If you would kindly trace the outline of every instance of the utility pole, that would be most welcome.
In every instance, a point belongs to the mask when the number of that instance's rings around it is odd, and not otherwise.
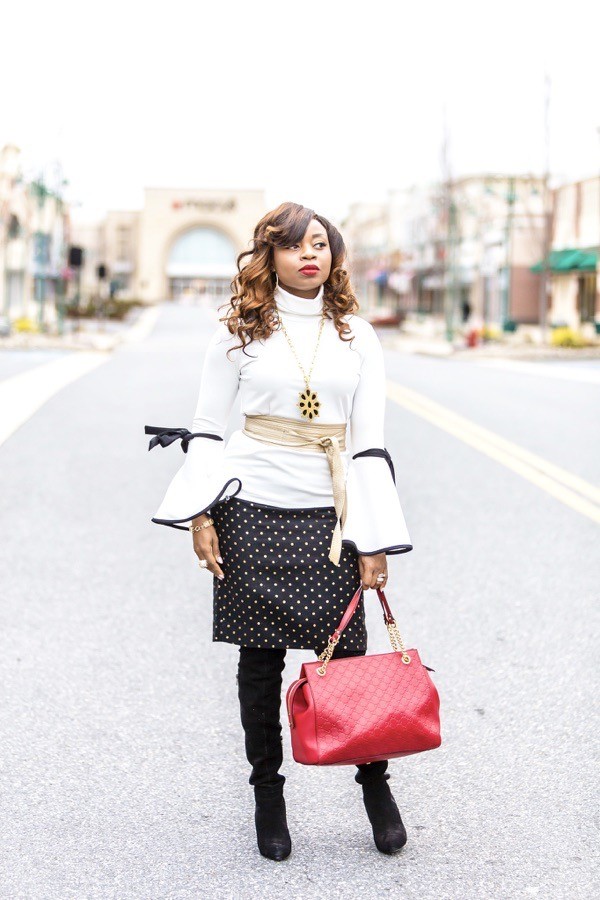
[[[551,90],[550,76],[546,71],[544,79],[544,144],[545,154],[543,184],[543,245],[539,300],[539,319],[542,345],[547,342],[547,328],[548,296],[550,284],[549,267],[550,263],[549,259],[551,247],[552,212],[550,206],[550,146],[549,123],[549,113]]]
[[[600,316],[600,173],[599,171],[598,180],[598,208],[599,218],[598,222],[599,226],[598,245],[596,268],[596,287],[595,308],[594,312],[595,320],[596,334],[600,333],[600,324],[599,320]],[[600,126],[597,126],[597,132],[600,140]]]
[[[0,238],[1,242],[0,261],[2,265],[3,281],[0,292],[0,299],[2,302],[2,309],[0,313],[8,318],[9,312],[8,278],[6,272],[6,261],[9,235],[9,231],[11,211],[11,194],[12,184],[9,179],[9,188],[5,198],[0,197]]]
[[[34,297],[38,304],[38,322],[40,331],[44,331],[45,315],[46,283],[49,261],[49,241],[50,237],[43,229],[45,224],[44,219],[44,214],[47,198],[53,194],[46,185],[44,172],[40,171],[38,178],[33,180],[29,186],[31,194],[36,198],[38,207],[37,220],[37,228],[34,234],[34,262],[36,270],[34,274]]]
[[[456,319],[456,314],[458,305],[457,298],[458,289],[457,280],[459,237],[458,216],[457,205],[455,201],[454,184],[451,180],[449,186],[449,197],[448,240],[450,251],[450,265],[449,272],[450,276],[448,289],[449,299],[448,305],[449,313],[449,326],[447,329],[448,340],[452,341],[454,336],[454,330]]]
[[[446,245],[442,269],[442,289],[444,293],[444,312],[446,324],[446,340],[453,341],[456,303],[456,271],[457,239],[457,210],[454,195],[454,187],[450,169],[449,148],[449,132],[446,114],[446,108],[444,105],[444,131],[442,148],[443,202],[443,207],[445,214],[446,236]]]
[[[503,297],[502,308],[503,317],[504,321],[511,318],[511,293],[512,255],[511,250],[514,210],[514,206],[516,199],[516,180],[514,176],[510,176],[508,180],[506,200],[507,202],[507,211],[505,227],[505,269],[502,290]]]

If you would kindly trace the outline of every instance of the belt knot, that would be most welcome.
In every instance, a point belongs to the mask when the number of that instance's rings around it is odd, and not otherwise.
[[[346,491],[341,450],[345,448],[345,423],[337,423],[330,425],[319,423],[313,424],[281,416],[262,414],[246,414],[243,432],[256,439],[269,443],[293,446],[297,449],[306,451],[320,447],[326,455],[331,474],[336,521],[329,554],[329,559],[338,567],[342,546],[342,530],[344,526],[347,512]],[[328,428],[339,434],[322,434],[318,437],[320,431]]]
[[[333,446],[333,441],[334,439],[330,436],[324,436],[317,439],[317,443],[325,447]],[[337,443],[337,439],[336,440]]]

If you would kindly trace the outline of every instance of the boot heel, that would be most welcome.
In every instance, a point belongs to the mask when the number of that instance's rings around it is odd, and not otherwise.
[[[388,785],[387,776],[382,778],[364,782],[362,786],[364,803],[373,831],[374,842],[378,850],[383,853],[392,854],[400,850],[407,842],[407,834],[397,805]]]
[[[287,858],[291,854],[292,845],[287,823],[285,799],[282,793],[272,796],[263,796],[256,792],[255,821],[258,847],[261,854],[268,858],[279,861]]]

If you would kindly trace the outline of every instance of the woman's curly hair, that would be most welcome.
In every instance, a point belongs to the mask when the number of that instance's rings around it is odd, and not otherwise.
[[[317,219],[326,230],[332,257],[331,271],[324,285],[323,302],[325,314],[333,320],[341,340],[345,340],[342,335],[350,332],[348,324],[342,321],[342,316],[355,313],[359,308],[359,303],[354,293],[348,273],[344,267],[346,256],[346,248],[341,234],[333,224],[310,209],[294,202],[285,202],[263,216],[255,227],[252,248],[237,255],[238,273],[230,283],[232,294],[229,311],[219,321],[225,322],[231,334],[236,334],[242,343],[229,350],[244,348],[255,339],[266,339],[273,333],[277,324],[274,294],[277,281],[273,261],[273,247],[289,247],[301,241],[311,220]],[[246,257],[250,257],[242,268],[241,263]]]

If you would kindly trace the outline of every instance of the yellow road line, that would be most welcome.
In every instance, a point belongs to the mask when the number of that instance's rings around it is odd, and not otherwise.
[[[418,415],[512,470],[565,504],[600,524],[600,489],[574,474],[562,468],[458,414],[418,392],[394,382],[387,381],[387,397],[406,409]]]

